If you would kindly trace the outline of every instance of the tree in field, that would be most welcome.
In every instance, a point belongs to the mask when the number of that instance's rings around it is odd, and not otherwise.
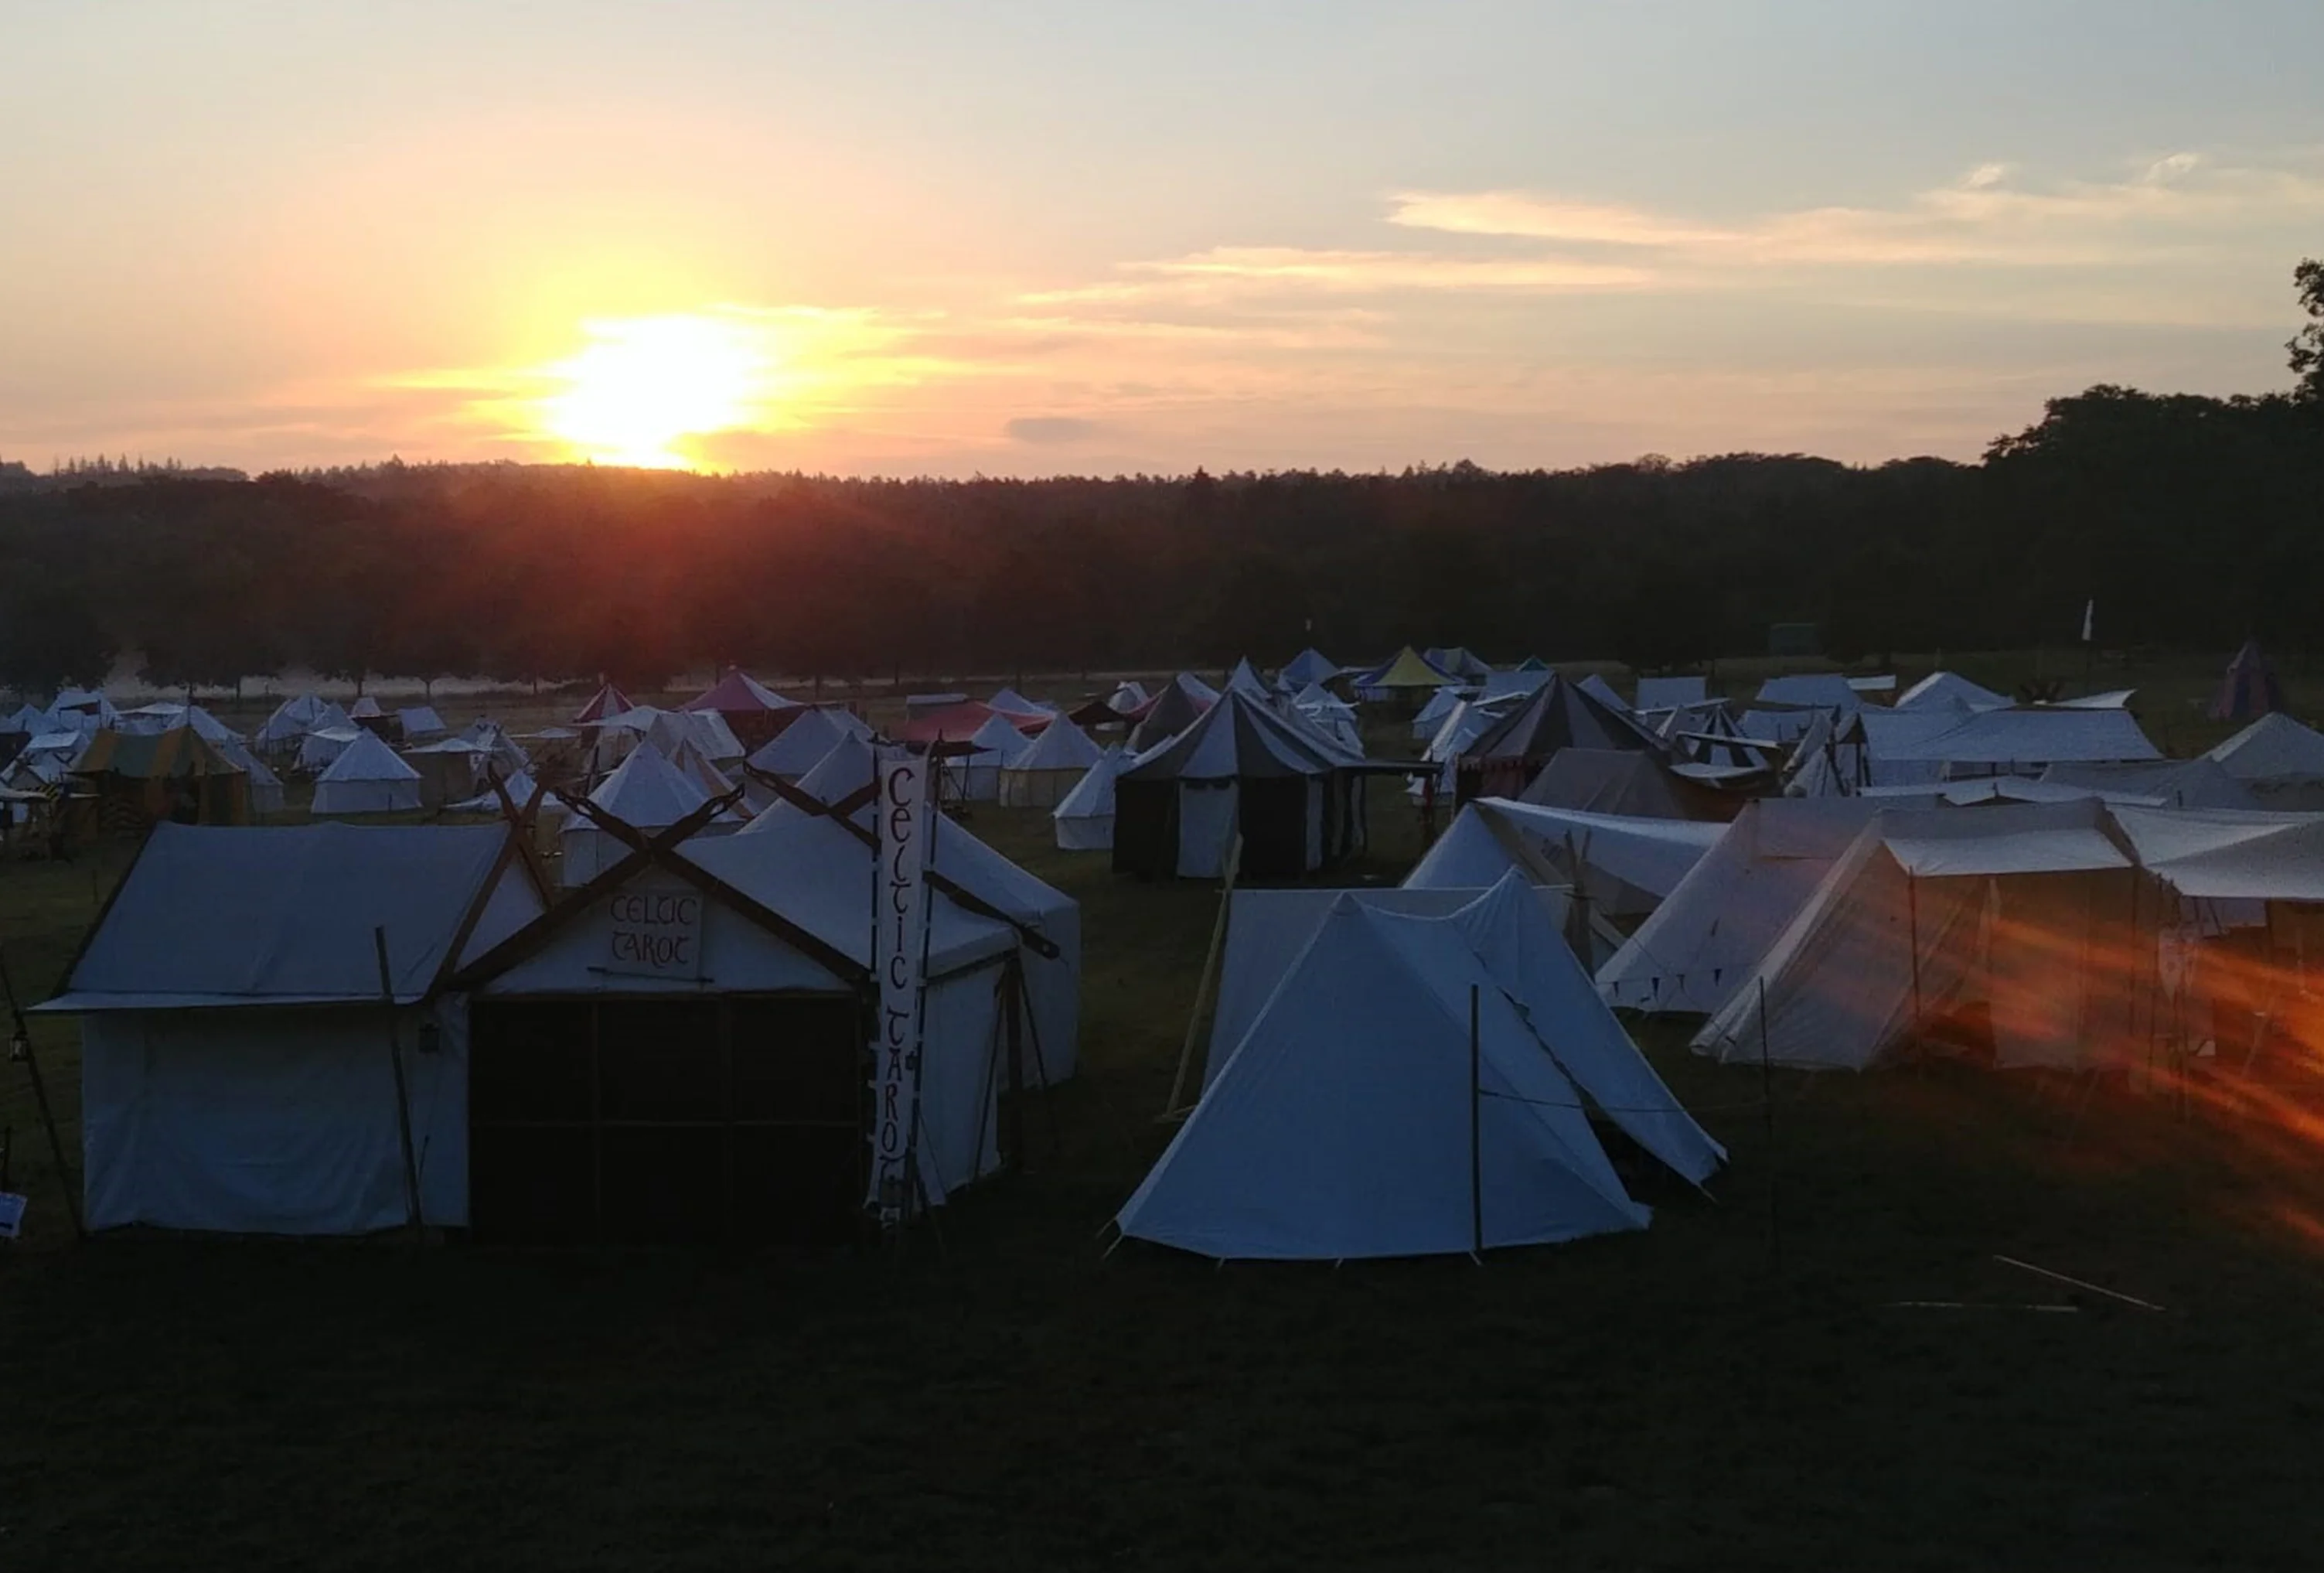
[[[2324,402],[2324,261],[2310,259],[2298,264],[2293,273],[2301,304],[2310,320],[2287,345],[2291,369],[2302,380],[2297,395],[2306,401]]]

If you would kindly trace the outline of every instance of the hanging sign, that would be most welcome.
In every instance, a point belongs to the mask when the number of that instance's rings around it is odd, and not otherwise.
[[[872,959],[878,984],[877,1022],[874,1041],[872,1200],[884,1226],[899,1224],[910,1208],[913,1177],[908,1161],[917,1136],[922,1008],[928,918],[927,863],[931,831],[929,779],[933,761],[900,746],[883,745],[874,749],[877,825],[877,871],[874,894]]]
[[[609,899],[609,947],[602,970],[620,975],[701,979],[705,902],[701,893],[690,884],[633,884],[615,892]]]

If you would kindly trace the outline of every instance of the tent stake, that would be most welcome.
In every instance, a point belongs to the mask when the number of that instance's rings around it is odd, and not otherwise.
[[[395,1021],[395,1004],[384,926],[374,926],[374,944],[394,1081],[399,1133],[407,1199],[407,1226],[416,1239],[422,1234],[424,1225],[405,1071]]]
[[[1480,1006],[1480,988],[1472,983],[1470,993],[1470,1110],[1472,1256],[1480,1258],[1484,1245],[1481,1187],[1480,1115],[1481,1104]]]

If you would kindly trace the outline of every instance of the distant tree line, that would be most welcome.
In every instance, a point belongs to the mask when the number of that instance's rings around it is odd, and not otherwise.
[[[1283,473],[948,482],[682,475],[574,467],[384,465],[245,481],[118,477],[0,495],[0,681],[25,693],[102,677],[121,650],[142,651],[152,681],[220,685],[298,663],[330,675],[486,676],[518,681],[608,674],[640,684],[729,661],[767,673],[844,677],[1280,662],[1310,642],[1342,659],[1386,653],[1400,643],[1464,643],[1495,659],[1609,657],[1652,670],[1762,650],[1770,623],[1817,623],[1831,654],[2015,647],[2071,641],[2092,597],[2106,644],[2218,649],[2252,634],[2292,652],[2315,644],[2324,572],[2324,265],[2297,276],[2310,325],[2291,344],[2294,393],[2227,400],[2102,386],[2052,402],[2040,423],[1997,440],[1977,465],[1916,458],[1863,468],[1794,454],[1643,460],[1567,471],[1489,472],[1466,463],[1391,474]]]

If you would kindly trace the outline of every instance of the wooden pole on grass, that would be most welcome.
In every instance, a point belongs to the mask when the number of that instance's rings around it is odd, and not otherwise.
[[[416,1237],[423,1232],[424,1223],[404,1065],[395,1022],[395,1002],[384,926],[374,926],[374,944],[383,1008],[386,1013],[389,1043],[395,1090],[400,1146],[405,1181],[408,1226]]]
[[[1204,1005],[1211,994],[1222,954],[1243,841],[1239,829],[1229,844],[1221,900],[1209,947],[1168,1099],[1161,1118],[1167,1120],[1176,1116],[1185,1106],[1182,1102]]]

